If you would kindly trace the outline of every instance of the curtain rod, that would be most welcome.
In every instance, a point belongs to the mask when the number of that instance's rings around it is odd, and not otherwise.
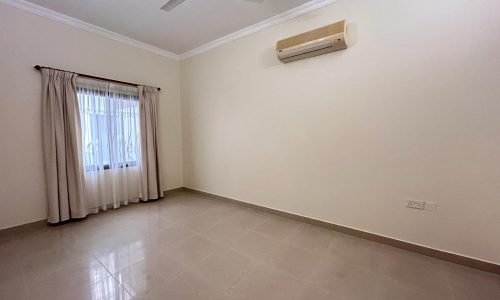
[[[54,68],[37,65],[35,65],[34,68],[38,70],[45,69],[50,69],[60,71],[68,72],[72,73],[77,74],[82,77],[86,77],[87,78],[101,80],[117,83],[128,85],[137,86],[139,86],[139,84],[121,81],[100,77],[90,75],[79,73],[63,70]],[[158,91],[161,91],[161,88],[157,87]]]

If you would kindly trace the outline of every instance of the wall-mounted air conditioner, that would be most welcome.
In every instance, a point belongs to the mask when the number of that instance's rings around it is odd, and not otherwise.
[[[282,40],[278,41],[276,45],[277,56],[282,62],[286,63],[323,54],[347,48],[346,39],[346,21],[344,20],[339,22],[329,25],[307,32]]]

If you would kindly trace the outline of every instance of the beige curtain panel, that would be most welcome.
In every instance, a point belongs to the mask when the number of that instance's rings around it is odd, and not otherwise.
[[[139,86],[140,117],[141,143],[141,191],[141,198],[144,202],[150,199],[157,199],[163,196],[163,190],[161,184],[159,154],[158,125],[158,111],[159,93],[157,88],[143,86]]]
[[[87,214],[87,207],[84,197],[83,174],[83,167],[81,151],[80,116],[78,106],[76,90],[76,74],[72,73],[48,69],[42,69],[42,128],[43,148],[48,204],[48,223],[56,223],[74,218],[84,218]]]

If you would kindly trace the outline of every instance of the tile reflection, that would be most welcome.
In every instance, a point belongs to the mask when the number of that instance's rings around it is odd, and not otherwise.
[[[91,293],[87,299],[98,300],[105,300],[112,299],[127,300],[132,298],[125,289],[122,288],[118,282],[111,277],[109,277],[96,283],[91,286],[89,292]]]
[[[97,255],[97,259],[107,270],[111,274],[145,259],[146,255],[145,247],[143,241],[138,240],[106,251],[103,253]],[[111,276],[103,280],[97,282],[90,286],[90,294],[88,298],[93,300],[116,299],[131,299],[130,294],[119,284],[121,283]],[[99,271],[90,269],[89,272],[90,279],[95,281],[99,276]]]
[[[145,245],[142,240],[138,240],[133,242],[105,252],[97,255],[97,258],[104,266],[109,272],[114,273],[126,267],[138,262],[142,260],[146,257]]]

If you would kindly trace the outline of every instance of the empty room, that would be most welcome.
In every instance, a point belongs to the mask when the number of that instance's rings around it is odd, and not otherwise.
[[[0,0],[0,300],[109,300],[114,299],[213,300],[500,300],[500,0],[147,0]]]

